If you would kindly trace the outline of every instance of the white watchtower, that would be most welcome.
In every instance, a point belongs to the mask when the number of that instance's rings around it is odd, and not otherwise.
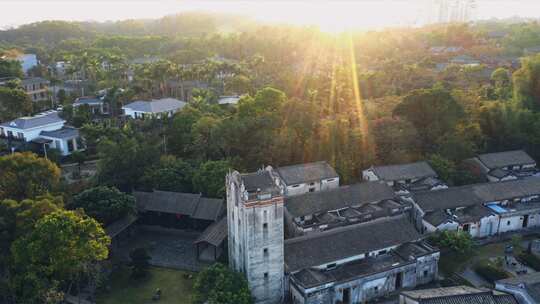
[[[280,186],[279,177],[269,168],[254,173],[244,174],[235,171],[228,174],[226,180],[227,206],[229,264],[231,268],[245,274],[256,303],[273,304],[282,302],[284,290],[284,226],[283,211],[284,205],[283,192]]]

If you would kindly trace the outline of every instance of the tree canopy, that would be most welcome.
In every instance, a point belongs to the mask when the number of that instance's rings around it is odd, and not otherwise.
[[[223,264],[215,264],[202,270],[196,277],[194,285],[194,294],[193,299],[196,304],[208,303],[211,304],[226,304],[230,303],[247,304],[253,303],[253,299],[251,296],[247,282],[243,275],[233,271]]]
[[[83,279],[84,275],[87,274],[93,263],[107,258],[110,240],[97,221],[85,215],[72,211],[58,210],[45,216],[37,221],[32,232],[14,242],[12,247],[13,261],[12,283],[18,300],[22,302],[38,302],[49,290],[64,286],[68,286]]]
[[[94,218],[99,222],[105,225],[108,225],[128,214],[133,214],[136,212],[135,207],[135,199],[133,196],[124,193],[113,187],[98,186],[93,188],[87,189],[73,197],[73,201],[70,207],[74,209],[78,208],[82,208],[86,214]]]
[[[9,199],[20,200],[28,198],[33,198],[55,190],[59,183],[60,177],[60,170],[55,164],[48,160],[37,156],[36,154],[27,152],[23,153],[16,153],[0,157],[0,199]]]

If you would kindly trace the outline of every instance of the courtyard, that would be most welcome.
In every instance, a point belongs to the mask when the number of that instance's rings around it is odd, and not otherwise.
[[[155,302],[163,304],[191,304],[194,273],[185,271],[155,267],[150,267],[148,277],[139,280],[135,280],[130,277],[130,270],[127,266],[122,266],[112,272],[110,280],[102,291],[97,294],[96,300],[96,304],[118,304],[122,303],[139,304],[153,303]],[[158,288],[163,292],[159,301],[153,301],[152,297]]]
[[[194,242],[200,234],[200,232],[192,231],[169,229],[153,226],[142,226],[137,229],[137,233],[128,239],[120,243],[118,248],[115,253],[115,259],[125,262],[129,262],[129,253],[136,248],[145,248],[151,257],[150,264],[154,266],[170,268],[189,271],[199,271],[206,266],[211,265],[197,259],[197,250]]]

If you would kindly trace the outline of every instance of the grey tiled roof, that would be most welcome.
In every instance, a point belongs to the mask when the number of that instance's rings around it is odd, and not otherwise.
[[[266,170],[262,170],[255,172],[242,174],[240,175],[243,182],[245,188],[247,192],[253,193],[257,192],[272,193],[276,194],[280,192],[279,188],[278,188],[273,179],[270,172]]]
[[[334,262],[342,259],[372,251],[397,245],[407,242],[414,241],[423,238],[405,216],[397,216],[399,217],[387,218],[373,221],[334,229],[321,233],[289,239],[285,241],[285,261],[288,271],[293,272],[306,268]]]
[[[450,219],[450,217],[445,211],[441,209],[436,209],[438,210],[431,211],[426,213],[423,218],[426,221],[436,227]]]
[[[475,194],[485,202],[493,201],[540,194],[540,177],[527,177],[529,178],[492,183],[478,184],[473,186]]]
[[[127,108],[134,111],[150,113],[160,113],[164,112],[173,111],[183,108],[186,104],[186,102],[182,101],[172,98],[163,98],[163,99],[148,101],[135,101],[124,106],[123,108]]]
[[[192,217],[196,219],[211,220],[216,221],[222,212],[224,204],[222,199],[218,199],[208,198],[201,197],[194,212],[193,211]]]
[[[276,170],[286,185],[292,185],[309,182],[319,181],[323,179],[336,178],[339,176],[334,169],[325,161],[321,161],[319,162],[301,164],[282,167],[277,168]]]
[[[295,217],[310,215],[320,212],[327,211],[336,210],[352,206],[357,206],[365,204],[377,202],[394,198],[394,191],[388,185],[383,182],[367,182],[344,186],[334,189],[303,194],[286,198],[285,203],[288,212]]]
[[[431,211],[441,209],[453,209],[459,207],[470,206],[476,204],[482,203],[482,199],[475,195],[471,186],[462,186],[460,187],[453,187],[441,190],[418,192],[413,195],[415,201],[423,211]]]
[[[516,304],[518,303],[512,295],[486,289],[480,289],[464,286],[456,286],[454,287],[439,288],[409,291],[403,291],[402,295],[415,300],[420,304]]]
[[[134,191],[133,195],[135,196],[138,208],[142,211],[151,211],[175,214],[183,214],[198,219],[215,221],[219,216],[223,209],[223,201],[219,199],[202,198],[200,194],[182,193],[176,192],[162,191],[146,192]]]
[[[198,243],[205,242],[217,247],[221,244],[228,235],[227,222],[227,218],[223,217],[218,221],[207,227],[194,243],[196,244]]]
[[[71,127],[64,127],[62,128],[57,130],[51,131],[42,131],[40,132],[40,136],[59,139],[67,139],[79,137],[79,130],[75,128]]]
[[[517,165],[532,164],[536,162],[524,151],[522,150],[516,150],[514,151],[508,151],[504,152],[492,153],[478,155],[478,159],[488,168],[491,169],[500,168],[513,165]]]
[[[463,207],[490,202],[529,196],[540,194],[540,177],[527,177],[529,178],[499,182],[495,182],[455,187],[440,190],[419,192],[414,194],[414,201],[425,211],[441,209],[451,209],[459,207]]]
[[[136,221],[138,219],[137,215],[129,214],[114,222],[106,227],[105,230],[108,236],[112,238],[116,237],[116,236],[122,232]]]
[[[390,181],[422,178],[429,177],[437,177],[436,173],[426,161],[422,161],[420,162],[411,163],[405,164],[395,165],[381,166],[373,167],[373,171],[381,180]]]
[[[9,122],[5,122],[0,125],[6,127],[22,129],[28,129],[40,127],[65,121],[58,116],[58,112],[54,111],[50,111],[52,112],[47,112],[43,113],[30,117],[21,117]]]

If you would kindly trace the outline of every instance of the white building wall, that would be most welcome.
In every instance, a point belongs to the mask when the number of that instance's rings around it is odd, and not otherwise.
[[[500,219],[499,233],[509,232],[510,231],[514,231],[522,229],[523,221],[523,216],[515,216],[511,217],[505,217]]]
[[[499,221],[499,220],[498,216],[493,215],[491,216],[482,218],[480,222],[480,229],[478,233],[477,237],[483,238],[484,237],[495,235],[497,232]]]
[[[326,179],[320,181],[316,181],[291,185],[285,185],[283,182],[282,184],[285,188],[285,196],[292,196],[304,194],[310,192],[316,192],[321,191],[338,188],[339,186],[339,177],[332,178]]]
[[[44,126],[38,128],[28,129],[22,129],[7,127],[1,127],[4,128],[4,134],[5,132],[6,136],[8,131],[12,131],[14,137],[17,137],[17,133],[19,132],[23,133],[26,142],[28,142],[40,136],[38,135],[43,131],[54,131],[60,129],[64,126],[64,121]]]
[[[362,175],[363,180],[368,181],[377,181],[379,180],[378,176],[374,173],[372,169],[366,169],[368,170],[363,170]]]

